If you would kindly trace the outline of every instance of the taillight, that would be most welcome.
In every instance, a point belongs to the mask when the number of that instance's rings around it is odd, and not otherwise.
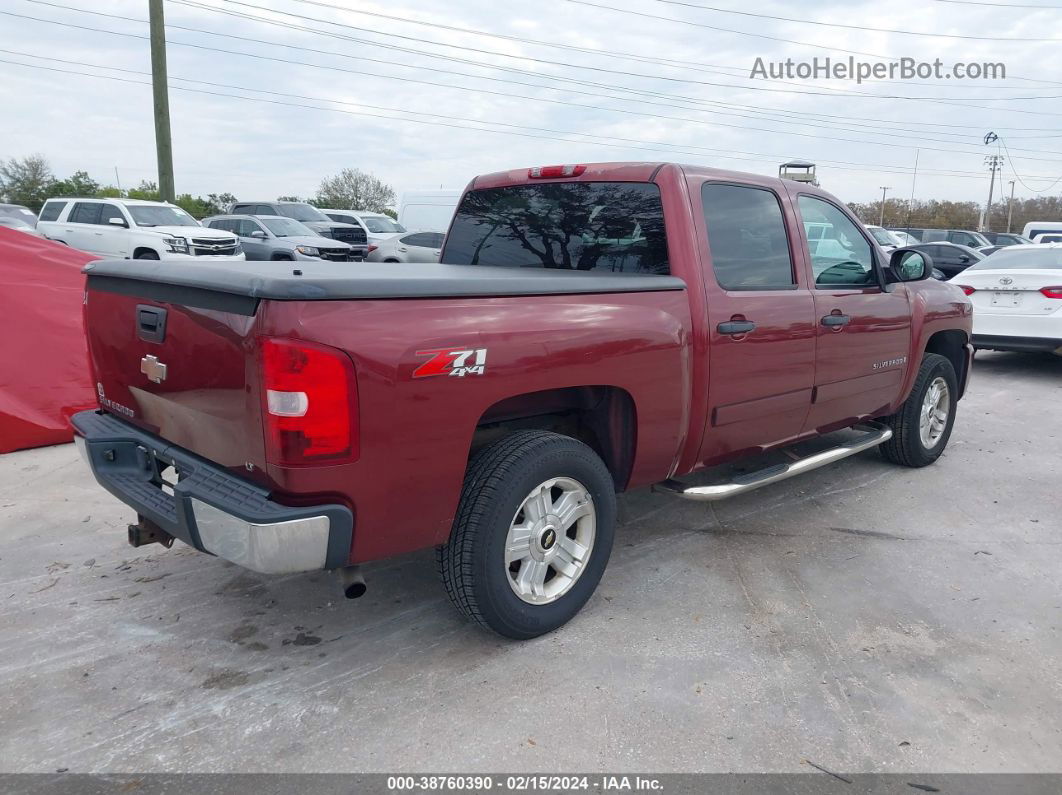
[[[586,165],[578,165],[569,164],[565,165],[556,165],[530,168],[528,172],[529,178],[556,178],[582,175],[586,169]]]
[[[974,287],[965,285],[956,285],[968,296],[972,294],[977,291]]]
[[[1049,286],[1047,287],[1043,287],[1040,291],[1045,297],[1053,299],[1062,299],[1062,286]]]
[[[342,463],[356,460],[359,453],[357,414],[357,389],[353,364],[347,355],[338,349],[291,339],[263,338],[259,342],[267,461],[278,466],[293,466]]]

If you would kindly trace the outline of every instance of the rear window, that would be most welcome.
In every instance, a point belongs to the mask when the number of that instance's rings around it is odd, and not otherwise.
[[[1035,248],[1024,248],[1018,249],[1007,247],[997,251],[987,258],[978,261],[969,266],[968,270],[1045,269],[1062,269],[1062,248],[1046,247],[1041,249]]]
[[[53,221],[57,220],[63,209],[66,205],[66,202],[60,201],[47,201],[44,206],[39,217],[39,221]]]
[[[612,182],[555,182],[469,191],[456,211],[441,260],[447,264],[478,265],[659,274],[669,274],[663,214],[659,188],[651,183]]]

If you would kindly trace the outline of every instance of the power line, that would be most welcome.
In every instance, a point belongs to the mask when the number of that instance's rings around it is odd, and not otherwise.
[[[715,126],[774,133],[778,130],[725,123],[716,121],[710,122],[685,117],[669,116],[625,109],[577,103],[554,99],[502,92],[377,73],[243,52],[187,42],[169,41],[171,45],[180,46],[281,63],[303,66],[316,69],[369,76],[399,81],[500,96],[510,99],[522,99],[587,109],[593,109],[629,115],[687,122],[704,126]],[[18,14],[0,10],[0,14],[71,28],[142,40],[148,38],[137,34],[114,31]],[[802,133],[789,130],[786,134],[791,136],[902,148],[915,148],[911,145],[861,139],[852,139],[809,133]],[[218,34],[203,30],[212,35],[218,35],[275,46],[280,43],[235,36],[231,34]],[[920,148],[952,154],[976,154],[976,152],[920,146]],[[1049,158],[1031,158],[1027,159],[1048,162],[1060,162]],[[1062,152],[1030,150],[1045,154],[1062,154]],[[927,138],[948,144],[953,142]],[[359,56],[343,56],[357,59]]]
[[[880,28],[793,18],[722,8],[677,0],[655,0],[655,2],[709,11],[770,20],[804,24],[824,27],[873,32],[915,36],[968,40],[1027,43],[1038,42],[1062,42],[1062,39],[1048,38],[1001,37],[935,33],[931,32]]]
[[[761,86],[741,85],[612,69],[527,57],[527,60],[568,68],[573,68],[629,77],[762,92],[819,96],[866,97],[880,99],[896,99],[916,101],[968,100],[981,101],[1005,101],[1062,99],[1062,95],[1037,95],[1017,97],[917,97],[902,95],[877,94],[839,89],[810,90],[771,88]],[[317,23],[342,27],[352,27],[338,22],[265,7],[235,0],[224,0],[224,2],[293,17]],[[287,24],[220,9],[188,0],[170,0],[173,2],[236,16],[242,16],[271,24]],[[469,61],[425,52],[421,50],[414,50],[415,54],[469,63]],[[392,45],[384,45],[366,40],[352,39],[361,43],[375,44],[406,52],[410,50]],[[489,51],[461,47],[483,53],[498,55]],[[323,31],[310,30],[317,35],[329,35]],[[507,69],[492,65],[488,68]],[[42,0],[28,0],[32,2],[42,2]],[[569,0],[569,2],[581,2],[581,0]],[[481,67],[485,64],[474,62]],[[525,74],[525,70],[516,70]]]
[[[482,132],[488,132],[569,143],[587,144],[612,148],[633,149],[670,154],[682,154],[704,157],[706,152],[689,152],[678,147],[709,149],[693,145],[661,143],[546,128],[539,128],[473,119],[459,119],[475,123],[509,127],[525,130],[552,132],[568,135],[623,142],[616,144],[593,141],[581,141],[547,135],[538,135],[462,125],[452,123],[457,117],[440,117],[436,114],[393,108],[381,108],[393,112],[448,119],[442,122],[386,116],[378,113],[359,112],[265,99],[171,85],[174,90],[220,97],[376,118],[392,121],[407,122]],[[380,109],[378,105],[365,105],[348,101],[288,94],[269,90],[235,86],[172,76],[172,79],[204,85],[353,106]],[[6,63],[27,68],[139,85],[150,86],[150,82],[51,67],[0,59],[0,63]],[[149,76],[150,73],[114,67],[29,55],[38,59],[76,64],[89,67]],[[880,169],[852,168],[836,165],[830,165],[838,170],[871,173],[906,174],[910,172],[891,166],[884,166]],[[760,156],[756,157],[744,157],[727,154],[717,155],[722,159],[757,162],[784,157],[782,155],[759,153],[746,153]],[[956,171],[932,172],[943,177],[966,178],[980,178],[980,173]],[[650,146],[631,146],[630,143],[654,145]],[[673,149],[660,149],[659,146],[677,147]],[[1033,177],[1029,179],[1049,179],[1049,177]],[[851,161],[833,161],[843,163]]]
[[[380,13],[375,11],[366,11],[362,8],[350,8],[321,0],[288,0],[292,2],[312,5],[349,14],[358,14],[375,18],[420,25],[429,28],[518,42],[524,44],[605,56],[611,58],[624,58],[643,63],[685,68],[731,69],[747,75],[749,71],[746,67],[726,66],[673,58],[643,55],[633,53],[563,44],[559,41],[551,41],[461,27],[446,23]],[[1032,83],[1044,83],[1062,86],[1062,81],[1041,80],[1034,77],[1019,77],[1012,74],[1008,79]],[[856,53],[891,61],[889,56],[870,53]],[[902,81],[906,85],[939,85],[933,84]],[[373,32],[384,36],[393,35],[377,31]],[[806,41],[798,41],[793,44],[807,45]],[[431,43],[449,47],[436,40]],[[231,0],[220,0],[227,3]],[[823,48],[818,45],[809,46]]]
[[[744,114],[714,110],[716,114],[753,119],[764,118],[770,121],[779,121],[789,124],[793,122],[793,118],[798,119],[800,124],[811,127],[825,127],[829,129],[846,129],[852,132],[860,132],[876,135],[889,135],[896,131],[917,132],[904,127],[887,127],[887,125],[896,123],[878,118],[864,117],[851,117],[840,115],[809,112],[805,113],[782,110],[764,110],[756,106],[749,106],[735,103],[706,100],[700,98],[679,96],[664,93],[598,83],[561,76],[549,75],[538,72],[530,72],[505,68],[464,59],[454,59],[432,53],[426,53],[420,50],[397,48],[403,51],[422,55],[469,63],[481,68],[496,69],[548,79],[602,88],[606,90],[615,90],[686,102],[708,105],[714,109],[720,107],[747,110],[759,116],[749,116]],[[289,30],[293,28],[315,35],[319,35],[381,47],[395,49],[393,46],[371,41],[309,28],[305,28],[287,23],[249,15],[244,12],[229,11],[184,0],[171,0],[188,6],[225,14],[243,19],[256,20],[263,23],[277,26]],[[432,68],[408,64],[395,64],[391,61],[383,61],[376,59],[308,48],[288,44],[213,32],[195,28],[171,24],[171,28],[214,36],[218,36],[311,52],[315,54],[327,54],[355,60],[365,60],[369,62],[416,69],[427,69]],[[686,110],[691,108],[664,102],[657,102],[640,98],[636,100],[628,98],[564,88],[567,92],[628,102],[638,101],[639,103]],[[130,21],[140,21],[123,16],[73,7],[43,0],[25,0],[41,5],[87,14]],[[824,119],[853,119],[861,121],[873,121],[874,125],[865,125],[854,122],[848,122],[855,127],[868,127],[872,129],[864,130],[838,127],[832,120],[826,125],[818,125],[808,120],[818,116]],[[478,79],[556,90],[561,90],[551,86],[545,86],[539,83],[529,83],[479,75],[471,75],[465,72],[450,71],[449,73]],[[947,125],[912,121],[906,123],[918,126],[949,128],[954,125]],[[936,133],[956,138],[962,138],[961,134],[943,130]],[[341,7],[309,0],[296,0],[296,1],[337,8]],[[1003,128],[996,124],[997,128],[1027,131],[1039,131],[1045,128]],[[557,62],[543,61],[549,63],[576,68],[582,68],[577,65],[562,64]],[[333,24],[326,20],[308,18],[314,21],[326,24]],[[771,119],[771,114],[783,117],[780,119]],[[290,16],[298,16],[287,12],[276,12]],[[474,50],[478,52],[492,53],[492,51]],[[947,144],[953,142],[933,139]],[[1043,115],[1062,115],[1048,112]],[[353,27],[337,23],[333,23],[345,27]],[[694,110],[703,111],[702,107]],[[1046,128],[1052,131],[1057,128]],[[435,69],[434,71],[448,71]],[[925,134],[919,131],[918,135]],[[1040,136],[1028,136],[1031,138]]]

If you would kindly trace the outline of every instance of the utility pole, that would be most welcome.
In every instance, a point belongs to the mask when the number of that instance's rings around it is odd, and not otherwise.
[[[1008,203],[1007,232],[1010,233],[1012,225],[1013,202],[1014,198],[1015,180],[1008,181],[1011,189],[1010,191],[1010,195]]]
[[[882,191],[882,196],[879,221],[879,226],[884,226],[884,218],[885,208],[886,194],[887,190],[891,189],[891,186],[879,186]]]
[[[157,155],[159,192],[161,201],[175,202],[175,194],[169,112],[165,28],[163,6],[163,0],[148,0],[149,4],[151,62],[155,132]]]
[[[987,203],[983,215],[979,231],[989,231],[991,210],[993,198],[996,173],[1001,169],[1003,158],[1001,155],[991,155],[985,157],[985,164],[989,166],[991,174],[990,187]]]

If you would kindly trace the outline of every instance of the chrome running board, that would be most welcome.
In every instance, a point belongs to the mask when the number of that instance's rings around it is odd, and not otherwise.
[[[830,464],[876,446],[890,439],[893,435],[890,427],[874,422],[863,422],[851,429],[867,431],[863,435],[845,444],[787,463],[781,463],[753,472],[740,475],[725,483],[702,486],[690,486],[673,478],[654,485],[653,490],[697,501],[716,501],[726,499]]]

